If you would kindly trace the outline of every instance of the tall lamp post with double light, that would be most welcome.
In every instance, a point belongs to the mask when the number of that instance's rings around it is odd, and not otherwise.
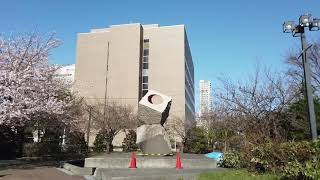
[[[288,21],[284,22],[283,27],[283,32],[286,33],[292,33],[293,37],[300,37],[301,39],[302,53],[302,58],[304,74],[304,82],[306,93],[305,93],[307,101],[308,107],[308,117],[310,125],[310,129],[312,138],[312,140],[316,140],[317,138],[317,130],[315,113],[312,93],[311,80],[311,73],[308,60],[307,59],[306,53],[307,49],[307,45],[305,37],[305,28],[307,28],[311,31],[316,31],[320,30],[320,19],[312,18],[310,14],[306,15],[304,15],[300,16],[299,20],[299,24],[295,24],[295,22],[293,21]]]

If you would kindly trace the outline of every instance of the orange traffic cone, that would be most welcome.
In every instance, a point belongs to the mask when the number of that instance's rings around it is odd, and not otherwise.
[[[133,169],[137,168],[136,165],[136,160],[134,152],[132,152],[131,160],[130,165],[129,169],[130,168]]]
[[[177,170],[182,169],[182,165],[180,155],[180,151],[177,152],[176,164],[176,168]]]

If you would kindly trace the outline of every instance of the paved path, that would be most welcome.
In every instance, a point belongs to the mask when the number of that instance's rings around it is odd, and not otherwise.
[[[1,170],[0,173],[0,180],[84,180],[84,178],[80,176],[72,176],[65,173],[59,170],[54,167],[36,167],[38,168],[24,169],[15,169]]]

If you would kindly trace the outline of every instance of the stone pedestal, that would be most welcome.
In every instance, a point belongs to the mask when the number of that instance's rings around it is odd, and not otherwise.
[[[159,124],[155,124],[153,125],[143,125],[138,128],[137,129],[137,140],[136,142],[144,154],[170,154],[171,152],[171,144],[168,136],[164,128]]]

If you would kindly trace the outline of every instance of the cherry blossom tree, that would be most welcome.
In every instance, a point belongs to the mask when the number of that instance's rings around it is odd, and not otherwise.
[[[49,64],[49,59],[50,51],[58,46],[61,43],[52,35],[45,37],[34,34],[26,34],[10,37],[0,35],[0,125],[7,125],[17,127],[23,126],[31,120],[31,118],[38,114],[52,114],[59,115],[63,114],[68,105],[68,104],[59,97],[64,91],[64,85],[56,78],[54,76],[57,69],[55,66]]]

